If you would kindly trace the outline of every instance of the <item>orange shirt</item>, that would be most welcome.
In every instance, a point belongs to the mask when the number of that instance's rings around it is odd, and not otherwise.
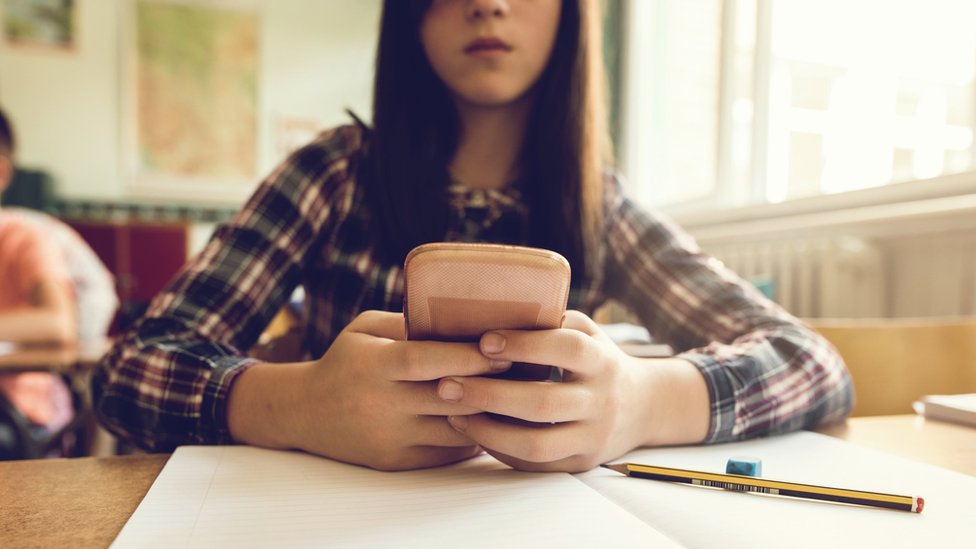
[[[46,280],[61,281],[68,285],[70,280],[63,256],[51,237],[41,228],[15,213],[0,211],[0,313],[30,307],[37,285]],[[34,423],[47,426],[51,430],[56,430],[68,422],[71,416],[70,393],[61,378],[47,373],[0,374],[0,392],[26,417]],[[4,340],[4,334],[0,333],[0,341]]]

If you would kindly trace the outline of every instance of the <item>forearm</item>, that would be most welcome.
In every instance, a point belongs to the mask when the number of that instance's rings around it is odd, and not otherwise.
[[[73,318],[69,315],[52,310],[36,308],[27,308],[20,310],[0,312],[0,340],[29,344],[57,344],[64,345],[73,343],[76,339],[76,332]]]
[[[639,404],[633,408],[639,411],[635,416],[635,429],[638,434],[638,444],[642,446],[657,446],[701,443],[708,433],[710,422],[710,405],[708,389],[704,378],[694,365],[682,359],[635,359],[628,365]]]
[[[231,388],[227,406],[227,423],[230,434],[235,442],[275,449],[289,449],[300,447],[295,432],[311,418],[304,417],[297,405],[303,401],[302,389],[304,385],[309,364],[300,362],[281,364],[261,363],[253,364],[238,376]]]

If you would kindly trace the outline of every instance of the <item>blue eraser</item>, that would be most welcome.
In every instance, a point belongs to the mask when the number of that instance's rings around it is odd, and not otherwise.
[[[761,477],[762,473],[762,459],[746,456],[734,456],[729,458],[726,467],[726,473],[733,474],[756,477]]]

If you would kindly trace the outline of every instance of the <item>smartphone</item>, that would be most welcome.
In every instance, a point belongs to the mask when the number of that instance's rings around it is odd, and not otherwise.
[[[571,279],[570,265],[564,257],[550,250],[518,246],[474,243],[431,243],[416,247],[406,257],[404,267],[405,286],[403,311],[406,319],[407,340],[478,341],[485,332],[498,329],[531,330],[561,328],[565,314]],[[510,379],[559,380],[561,373],[558,368],[516,362],[510,370],[498,376]]]

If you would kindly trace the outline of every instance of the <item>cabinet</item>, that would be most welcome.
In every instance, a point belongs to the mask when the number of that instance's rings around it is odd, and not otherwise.
[[[109,221],[67,218],[66,222],[84,238],[115,277],[122,310],[121,321],[127,316],[138,314],[184,265],[188,256],[190,225],[189,221]]]

